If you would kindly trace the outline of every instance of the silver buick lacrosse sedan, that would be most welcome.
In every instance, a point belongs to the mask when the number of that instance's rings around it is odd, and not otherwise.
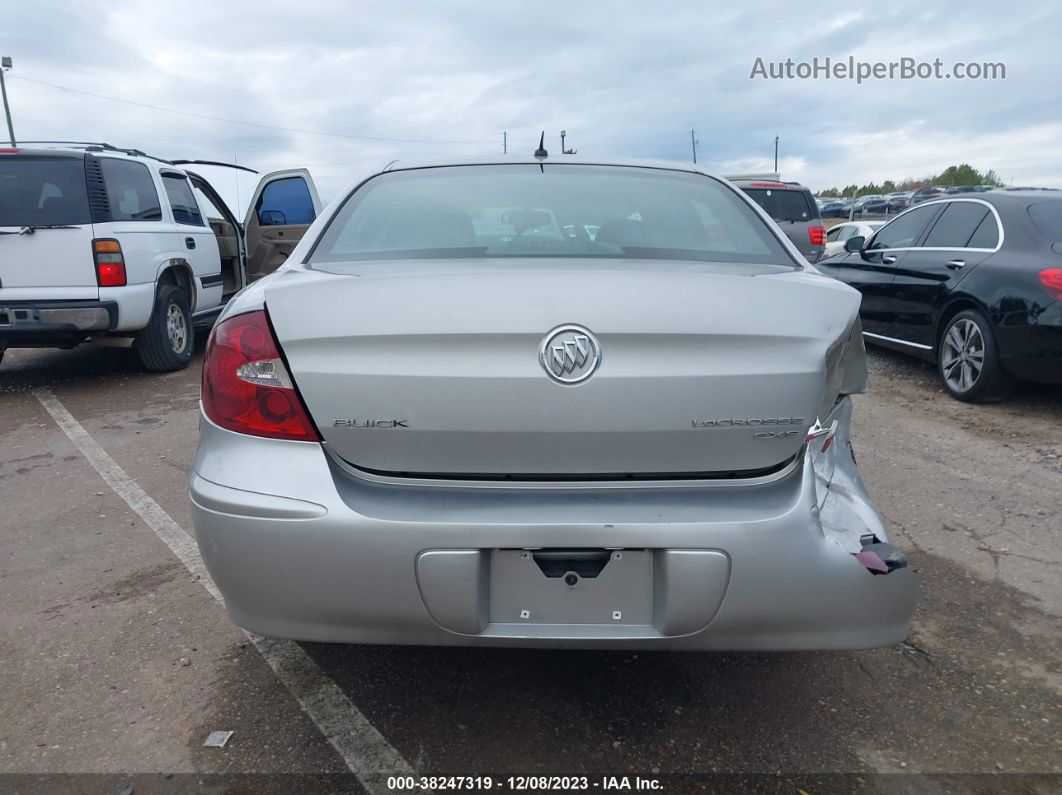
[[[849,437],[853,394],[865,391],[867,376],[856,291],[815,271],[767,215],[728,182],[690,165],[667,162],[585,160],[539,154],[526,158],[394,165],[354,185],[323,211],[281,268],[232,299],[210,335],[203,372],[201,437],[189,483],[198,545],[234,622],[256,633],[308,641],[709,650],[849,649],[888,645],[904,639],[918,594],[917,576],[894,545],[860,478]]]

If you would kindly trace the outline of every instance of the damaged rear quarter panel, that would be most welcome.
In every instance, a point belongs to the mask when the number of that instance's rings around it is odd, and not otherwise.
[[[819,518],[824,534],[854,555],[862,550],[862,536],[872,535],[882,542],[888,542],[888,535],[881,516],[867,495],[866,487],[855,460],[850,438],[850,425],[854,403],[849,396],[839,400],[823,425],[836,420],[838,424],[832,442],[824,453],[821,449],[822,444],[815,439],[809,453],[814,467]]]

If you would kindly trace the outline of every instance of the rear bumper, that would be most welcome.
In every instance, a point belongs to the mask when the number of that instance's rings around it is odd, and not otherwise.
[[[1008,326],[1005,322],[996,326],[996,334],[1001,352],[1001,360],[1007,372],[1019,380],[1046,383],[1062,383],[1062,302],[1056,302],[1038,316],[1035,325]]]
[[[666,485],[608,488],[509,488],[400,485],[372,482],[350,475],[317,444],[259,439],[222,430],[205,419],[190,485],[195,533],[205,562],[235,623],[257,633],[303,640],[374,643],[720,650],[867,649],[904,639],[919,591],[916,573],[908,567],[875,576],[853,556],[862,534],[888,540],[851,461],[846,442],[829,464],[834,486],[827,490],[821,474],[827,464],[808,457],[779,479],[755,486]],[[588,579],[569,592],[560,580],[548,581],[522,551],[531,548],[611,548],[628,559],[611,559],[592,586]]]
[[[78,344],[93,332],[114,329],[118,323],[119,311],[117,302],[93,300],[37,301],[5,301],[0,298],[0,349],[11,347],[68,347]]]

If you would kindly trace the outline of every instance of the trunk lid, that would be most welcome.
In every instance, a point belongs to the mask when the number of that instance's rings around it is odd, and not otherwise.
[[[98,290],[91,246],[93,231],[87,191],[84,155],[67,153],[24,153],[0,153],[0,299],[25,299],[51,297],[74,298],[98,298]]]
[[[858,310],[858,294],[832,279],[782,268],[700,263],[480,260],[461,262],[358,264],[345,274],[308,271],[282,274],[266,293],[266,306],[297,386],[326,443],[343,459],[363,469],[393,473],[453,476],[583,477],[658,476],[673,474],[751,475],[781,465],[797,453],[836,379],[827,376],[827,354],[847,340]],[[600,346],[600,365],[584,382],[567,386],[546,373],[539,354],[551,329],[574,323],[590,331]]]

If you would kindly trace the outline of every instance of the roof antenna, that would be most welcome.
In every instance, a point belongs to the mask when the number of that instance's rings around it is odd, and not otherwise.
[[[548,157],[548,151],[544,147],[544,131],[543,131],[540,138],[540,142],[538,147],[533,156],[537,158],[544,158]]]

